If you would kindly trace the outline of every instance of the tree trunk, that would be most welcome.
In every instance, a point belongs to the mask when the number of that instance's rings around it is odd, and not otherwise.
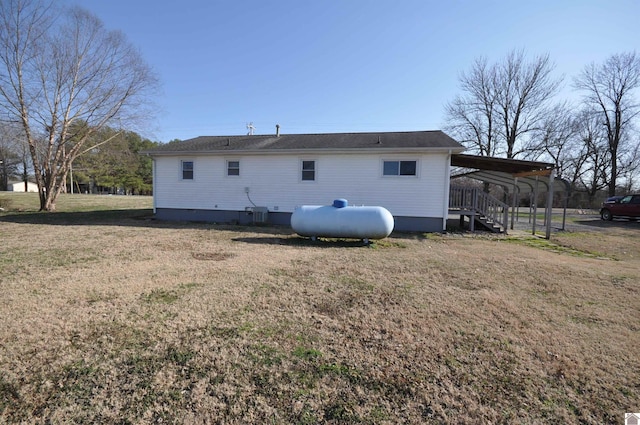
[[[51,212],[55,211],[56,205],[55,203],[57,195],[54,184],[53,183],[54,179],[52,177],[51,172],[47,171],[43,177],[42,175],[42,184],[39,188],[40,194],[40,211],[44,211]]]
[[[55,211],[56,207],[55,201],[50,197],[48,197],[46,198],[45,207],[45,211],[51,212]]]
[[[47,203],[46,190],[43,188],[39,187],[39,193],[40,207],[40,211],[47,211],[46,207]]]
[[[608,195],[611,196],[615,196],[616,192],[617,170],[617,168],[618,162],[615,155],[618,153],[612,152],[611,171],[611,175],[610,177]]]

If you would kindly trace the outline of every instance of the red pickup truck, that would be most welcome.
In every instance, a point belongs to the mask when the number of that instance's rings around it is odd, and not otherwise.
[[[615,200],[603,203],[600,212],[601,218],[604,220],[611,220],[615,217],[622,217],[634,219],[640,217],[640,194],[630,194],[632,195],[627,195]]]

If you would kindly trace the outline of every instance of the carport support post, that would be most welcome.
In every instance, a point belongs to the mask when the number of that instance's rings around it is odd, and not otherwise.
[[[533,214],[532,234],[535,235],[536,231],[537,215],[537,207],[538,187],[538,177],[536,174],[536,179],[534,189],[534,193]]]
[[[512,231],[514,228],[514,222],[517,205],[518,189],[518,179],[516,176],[514,179],[513,190],[512,205],[511,218],[511,222],[510,227]]]
[[[569,195],[569,190],[568,190],[565,192],[566,194],[564,198],[563,213],[562,229],[560,230],[564,231],[565,230],[566,220],[566,215],[568,203]]]
[[[551,168],[549,177],[548,190],[548,195],[546,209],[547,213],[546,214],[546,234],[545,238],[550,240],[551,227],[551,223],[553,203],[553,185],[555,178],[555,168]]]

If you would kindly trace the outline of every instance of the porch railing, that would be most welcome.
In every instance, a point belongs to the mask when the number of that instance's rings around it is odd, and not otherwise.
[[[450,210],[459,210],[461,214],[473,216],[472,221],[476,217],[484,217],[488,222],[493,223],[499,226],[506,232],[508,221],[508,205],[477,188],[473,188],[454,186],[450,186],[449,207]]]

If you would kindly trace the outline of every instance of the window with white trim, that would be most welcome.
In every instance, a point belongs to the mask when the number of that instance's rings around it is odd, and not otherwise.
[[[388,161],[384,160],[383,163],[383,176],[417,176],[417,161]]]
[[[240,161],[227,161],[227,176],[239,176],[240,174]]]
[[[315,161],[311,160],[303,160],[302,163],[301,180],[304,181],[314,181],[315,179]]]
[[[194,178],[194,162],[192,161],[181,161],[182,175],[182,179],[185,180],[193,180]]]

